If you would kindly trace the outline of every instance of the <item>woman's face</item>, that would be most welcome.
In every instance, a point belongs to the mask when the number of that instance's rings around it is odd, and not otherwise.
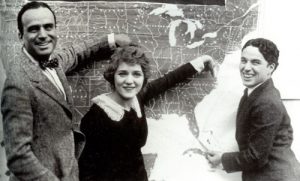
[[[115,90],[116,92],[122,99],[127,100],[134,98],[139,92],[141,89],[143,85],[144,79],[144,74],[140,65],[138,64],[130,64],[123,62],[121,62],[118,67],[114,75]]]

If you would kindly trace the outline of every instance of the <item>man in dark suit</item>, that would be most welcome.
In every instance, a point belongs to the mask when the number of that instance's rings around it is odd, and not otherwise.
[[[242,171],[242,181],[300,181],[300,168],[299,163],[291,149],[291,145],[293,140],[293,132],[288,114],[281,99],[279,91],[275,88],[271,77],[278,64],[279,51],[274,43],[266,39],[260,38],[248,40],[242,49],[240,67],[240,73],[243,83],[246,87],[244,96],[241,99],[238,109],[236,121],[236,138],[239,148],[239,152],[232,152],[222,153],[214,151],[209,151],[207,155],[207,159],[214,167],[220,164],[226,172],[231,172]]]
[[[73,101],[70,87],[68,84],[65,74],[77,68],[87,64],[89,61],[101,58],[108,58],[112,52],[111,48],[118,45],[122,46],[131,42],[127,35],[112,35],[106,36],[97,41],[93,40],[80,43],[64,50],[59,53],[53,53],[56,46],[57,39],[56,32],[56,18],[54,13],[48,5],[42,2],[30,2],[22,7],[18,15],[18,22],[19,36],[23,43],[22,53],[15,60],[10,62],[6,71],[7,76],[3,90],[1,107],[3,116],[4,138],[8,167],[12,174],[10,180],[66,181],[78,181],[78,167],[77,160],[84,146],[84,135],[79,131],[79,122],[73,118]]]

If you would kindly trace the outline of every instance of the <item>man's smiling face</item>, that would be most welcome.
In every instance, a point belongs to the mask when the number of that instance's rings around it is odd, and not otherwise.
[[[42,59],[48,59],[51,54],[56,46],[57,40],[55,24],[54,16],[50,10],[46,8],[41,7],[36,9],[30,9],[25,12],[22,17],[23,30],[23,34],[21,38],[27,51],[37,60]]]
[[[254,87],[259,84],[262,83],[271,77],[273,70],[274,72],[275,65],[273,64],[269,64],[265,59],[263,55],[262,55],[257,47],[249,46],[242,51],[241,59],[239,67],[240,71],[240,73],[243,83],[246,87],[250,88]]]

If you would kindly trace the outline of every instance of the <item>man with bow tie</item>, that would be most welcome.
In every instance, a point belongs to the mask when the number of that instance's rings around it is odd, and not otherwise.
[[[300,165],[291,149],[291,145],[293,140],[293,131],[289,116],[281,99],[280,94],[273,84],[272,75],[278,65],[279,51],[276,46],[272,41],[262,38],[250,39],[243,47],[241,55],[240,66],[240,73],[243,83],[246,87],[238,108],[236,120],[236,138],[239,148],[239,152],[230,152],[224,153],[213,151],[208,151],[207,158],[213,167],[217,166],[221,164],[224,170],[229,173],[233,172],[242,171],[242,181],[300,181]]]
[[[7,78],[4,86],[1,105],[3,117],[4,137],[8,168],[11,172],[10,180],[25,180],[54,181],[64,180],[65,181],[78,181],[78,167],[77,160],[84,146],[84,135],[78,130],[79,122],[74,119],[73,112],[73,101],[71,91],[66,78],[65,74],[77,68],[84,66],[92,60],[107,59],[111,54],[114,46],[122,46],[130,43],[129,37],[125,35],[112,35],[106,36],[97,41],[93,40],[83,42],[65,49],[58,53],[53,52],[56,46],[57,41],[56,28],[56,18],[54,13],[46,3],[40,2],[31,2],[24,5],[20,11],[17,18],[19,34],[19,38],[23,43],[22,53],[15,60],[11,62],[7,70]]]

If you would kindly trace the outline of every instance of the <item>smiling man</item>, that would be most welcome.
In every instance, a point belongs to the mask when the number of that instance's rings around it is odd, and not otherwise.
[[[56,27],[56,21],[53,13],[50,9],[44,8],[38,8],[36,9],[30,9],[26,10],[22,16],[23,17],[19,17],[23,27],[19,27],[20,31],[19,34],[19,38],[23,40],[25,50],[35,59],[44,61],[48,60],[56,45],[57,41],[56,30],[55,25]]]
[[[19,33],[19,37],[23,45],[21,54],[16,57],[13,61],[6,61],[11,63],[6,71],[7,75],[3,91],[1,106],[3,117],[4,138],[8,167],[11,172],[11,176],[10,180],[20,180],[57,181],[61,180],[68,181],[79,181],[77,160],[83,148],[85,141],[84,136],[79,130],[79,121],[75,120],[73,114],[74,111],[71,90],[66,78],[65,74],[75,69],[84,66],[92,60],[108,59],[113,52],[111,48],[126,45],[131,42],[128,36],[122,35],[111,35],[102,37],[100,40],[89,40],[72,46],[63,50],[59,53],[54,53],[57,42],[56,27],[56,18],[54,13],[48,5],[42,2],[31,2],[24,5],[18,14],[17,20]]]
[[[243,84],[246,86],[245,93],[240,102],[238,109],[236,121],[236,138],[239,148],[239,152],[224,153],[213,151],[208,152],[207,158],[213,167],[218,166],[220,163],[226,172],[233,172],[242,171],[242,181],[296,181],[300,180],[300,165],[291,149],[291,145],[293,140],[293,131],[289,117],[285,108],[281,100],[280,93],[274,86],[272,78],[272,74],[278,65],[279,51],[274,43],[266,39],[260,38],[248,40],[242,49],[241,59],[239,68]]]

